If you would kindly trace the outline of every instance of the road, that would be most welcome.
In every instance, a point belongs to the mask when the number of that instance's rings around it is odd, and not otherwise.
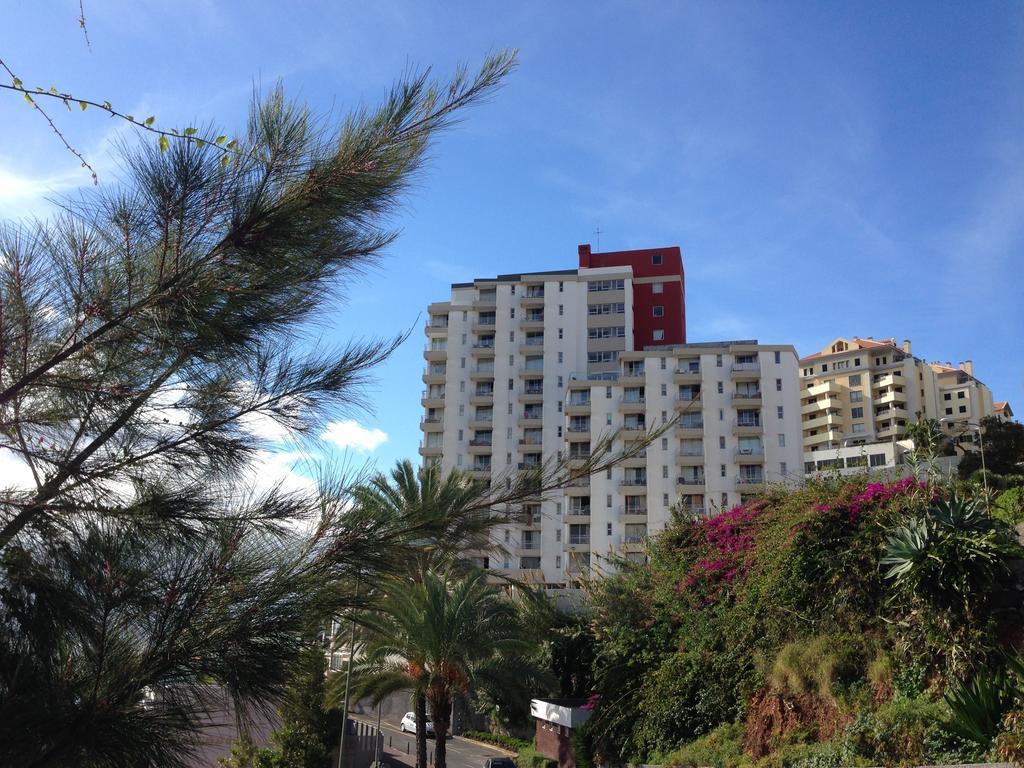
[[[447,742],[447,763],[450,768],[483,768],[484,760],[489,757],[505,757],[514,754],[496,747],[480,744],[458,737],[452,737]],[[402,733],[397,722],[382,720],[381,725],[385,749],[403,759],[407,753],[409,764],[415,764],[415,735]],[[352,718],[373,728],[376,728],[376,718],[357,716]],[[432,755],[434,748],[434,741],[431,737],[428,741],[428,760]]]

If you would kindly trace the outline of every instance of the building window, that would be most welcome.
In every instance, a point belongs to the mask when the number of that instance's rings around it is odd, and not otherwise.
[[[852,432],[859,434],[865,432],[865,425],[862,423],[854,423],[852,426]]]
[[[660,282],[656,282],[652,284],[652,293],[659,294],[663,293],[664,289],[664,284]]]
[[[719,445],[720,449],[724,450],[726,447],[726,439],[724,436],[720,436],[719,439]]]
[[[652,339],[656,341],[664,340],[665,336],[665,333],[663,329],[654,329]]]
[[[827,372],[828,368],[827,364],[822,364],[821,369],[821,371],[822,373]]]
[[[722,367],[723,365],[723,358],[721,354],[717,354],[719,355],[716,355],[716,367]]]
[[[953,412],[952,407],[948,407],[946,408],[945,409],[945,414],[948,415],[952,415]]]
[[[661,265],[663,258],[661,254],[653,254],[652,257],[652,265]]]
[[[558,331],[558,339],[563,339],[563,328],[559,328]]]
[[[784,406],[779,405],[778,407],[777,405],[777,418],[779,419],[783,419],[784,417]]]
[[[607,522],[607,528],[606,528],[608,536],[612,536],[613,532],[613,524],[609,522],[608,524]]]
[[[856,374],[848,377],[848,384],[852,387],[861,385],[861,374]]]
[[[871,454],[869,457],[869,462],[871,467],[875,467],[884,466],[886,463],[886,459],[885,454]]]
[[[559,364],[563,363],[564,359],[564,354],[561,350],[558,353],[558,362]]]
[[[863,407],[852,407],[851,410],[851,418],[858,419],[863,418],[864,414],[864,410]]]
[[[952,397],[951,393],[946,392],[948,393],[944,393],[943,399],[946,401],[951,401]]]
[[[775,364],[780,364],[781,362],[781,352],[779,351],[775,351],[774,354],[774,360]]]
[[[727,476],[727,465],[721,463],[720,468],[720,476],[724,478],[725,477]]]
[[[966,413],[967,409],[966,406],[962,405],[958,408],[959,413]]]
[[[849,368],[849,361],[844,360],[842,361],[836,361],[833,366],[835,370],[845,369]]]
[[[786,462],[780,462],[780,474],[782,477],[786,477],[787,473],[787,466]]]
[[[719,420],[722,421],[724,420],[724,409],[719,409]]]
[[[559,281],[558,286],[559,284],[559,292],[563,292],[564,290],[564,285],[563,281]]]
[[[958,391],[957,394],[957,398],[960,399],[965,399],[965,391]]]
[[[859,357],[855,358],[854,359],[854,365],[855,367],[859,367],[861,365],[861,361]]]
[[[717,390],[718,394],[723,394],[724,392],[724,382],[720,381],[718,382],[717,383]]]
[[[559,316],[565,315],[564,314],[564,305],[560,304],[558,306],[558,312]]]
[[[776,382],[776,390],[780,392],[782,391],[782,379],[777,377]]]
[[[664,317],[664,307],[661,305],[655,305],[652,309],[652,313],[654,317]]]
[[[785,447],[786,443],[785,438],[785,434],[780,433],[779,435],[778,433],[778,446],[781,447]]]
[[[660,387],[661,396],[667,396],[667,384],[663,383],[662,383]]]
[[[863,392],[858,390],[854,390],[850,392],[850,399],[851,403],[856,402],[863,402]]]

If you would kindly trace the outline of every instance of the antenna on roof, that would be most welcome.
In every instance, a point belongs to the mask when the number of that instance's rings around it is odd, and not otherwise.
[[[596,237],[596,251],[600,252],[600,236],[602,231],[598,225],[597,229],[593,232]]]

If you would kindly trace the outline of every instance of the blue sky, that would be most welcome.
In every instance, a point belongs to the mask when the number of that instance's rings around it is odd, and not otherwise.
[[[973,357],[977,375],[1024,413],[1024,36],[1024,5],[1011,3],[458,2],[241,2],[84,0],[92,51],[87,50],[77,23],[78,0],[38,2],[9,2],[0,31],[0,55],[26,82],[92,96],[171,125],[211,119],[227,127],[240,126],[253,84],[283,81],[288,92],[324,113],[372,102],[409,66],[431,66],[441,76],[502,46],[519,47],[521,64],[500,93],[437,143],[430,166],[394,223],[404,233],[369,279],[332,300],[324,337],[342,339],[415,330],[406,346],[378,371],[371,412],[352,414],[358,428],[339,426],[337,443],[361,443],[354,457],[384,464],[417,453],[424,306],[447,296],[449,283],[504,271],[573,268],[577,243],[593,242],[600,226],[602,250],[679,244],[685,258],[689,339],[757,338],[767,343],[791,343],[804,355],[842,335],[911,338],[918,356],[955,362]],[[0,97],[0,216],[45,212],[46,193],[68,194],[89,181],[20,98]],[[61,115],[67,135],[98,166],[103,184],[117,183],[107,146],[118,127],[96,113]]]

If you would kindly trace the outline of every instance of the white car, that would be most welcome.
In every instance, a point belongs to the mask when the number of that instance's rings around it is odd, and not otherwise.
[[[403,733],[407,732],[416,733],[416,718],[414,712],[407,712],[400,722],[400,729]],[[430,721],[425,722],[425,733],[429,736],[433,735],[434,731],[433,723]]]

